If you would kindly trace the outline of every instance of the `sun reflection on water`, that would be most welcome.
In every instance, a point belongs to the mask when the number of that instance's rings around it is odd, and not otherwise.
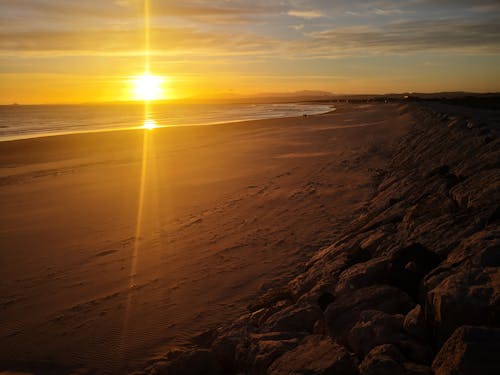
[[[156,121],[152,119],[146,119],[144,122],[142,127],[145,129],[150,130],[154,129],[158,127],[158,125]]]

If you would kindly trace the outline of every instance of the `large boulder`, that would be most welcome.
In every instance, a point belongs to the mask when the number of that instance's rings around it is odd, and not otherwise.
[[[247,351],[250,339],[249,336],[248,329],[250,325],[247,319],[241,318],[229,327],[220,327],[217,332],[216,336],[211,345],[211,349],[222,369],[226,372],[234,372],[241,362],[244,362],[247,356]]]
[[[274,313],[263,324],[263,331],[283,331],[287,332],[291,331],[300,332],[308,332],[312,333],[315,322],[323,317],[320,307],[315,305],[304,305],[302,306],[292,305]]]
[[[415,299],[417,298],[420,281],[426,274],[438,265],[442,258],[417,242],[408,246],[396,250],[392,255],[388,270],[391,284],[396,286],[406,292]]]
[[[403,324],[405,316],[399,314],[391,315],[383,312],[372,310],[367,310],[362,312],[358,321],[351,330],[346,338],[349,346],[358,356],[362,358],[372,349],[377,346],[385,344],[392,344],[398,347],[407,358],[418,363],[429,363],[431,358],[431,351],[428,347],[409,335],[404,329]]]
[[[372,349],[377,346],[384,344],[395,344],[406,339],[406,336],[403,330],[403,325],[404,315],[392,315],[382,312],[374,310],[366,310],[361,313],[359,319],[350,331],[347,337],[347,341],[349,346],[358,356],[362,358]]]
[[[467,326],[462,326],[456,330],[443,346],[433,361],[432,367],[436,375],[473,375],[477,374],[486,375],[495,375],[500,374],[500,329],[496,329],[487,327]]]
[[[356,263],[366,261],[370,256],[369,251],[360,247],[360,242],[364,239],[363,235],[357,235],[334,244],[317,252],[306,265],[306,270],[288,283],[288,289],[293,299],[303,302],[313,302],[319,297],[318,292],[321,293],[320,289],[326,289],[333,290],[337,284],[338,276],[346,269]]]
[[[383,283],[387,281],[388,274],[387,271],[389,263],[389,257],[377,257],[364,262],[358,263],[350,267],[341,273],[338,280],[338,283],[335,289],[335,294],[340,295],[347,292],[364,287],[379,283]]]
[[[463,325],[485,324],[491,326],[500,326],[500,267],[478,267],[465,263],[458,267],[454,267],[432,275],[427,279],[425,284],[428,291],[426,297],[426,304],[425,309],[426,319],[431,325],[437,340],[438,346],[448,339],[455,329]]]
[[[366,310],[376,310],[390,314],[406,314],[415,304],[406,293],[397,288],[387,285],[375,285],[363,288],[339,296],[334,302],[330,303],[325,311],[325,319],[328,334],[335,340],[340,342],[344,342],[348,334],[354,325],[359,321],[361,313]]]
[[[303,342],[296,348],[286,353],[276,360],[270,367],[268,371],[268,375],[290,375],[294,374],[315,375],[333,375],[337,374],[348,375],[357,375],[358,371],[355,357],[344,348],[327,337],[316,335],[312,335],[305,338]]]
[[[243,364],[243,366],[249,374],[261,374],[265,373],[267,369],[273,361],[286,352],[296,347],[300,343],[301,336],[297,336],[293,333],[273,332],[260,334],[250,334],[250,344],[247,351],[247,357]]]
[[[430,368],[424,365],[409,362],[396,346],[389,344],[385,344],[374,347],[365,357],[359,367],[360,375],[432,375],[432,372]]]
[[[363,360],[359,367],[360,373],[362,375],[383,375],[404,374],[404,369],[403,364],[405,359],[401,352],[393,345],[385,344],[373,348]]]

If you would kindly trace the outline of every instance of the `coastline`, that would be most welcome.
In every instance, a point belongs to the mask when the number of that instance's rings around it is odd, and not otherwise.
[[[203,329],[216,327],[239,317],[254,298],[272,285],[281,285],[298,273],[310,255],[331,241],[362,211],[374,191],[373,180],[386,162],[393,143],[407,131],[410,118],[394,104],[365,106],[359,112],[356,105],[347,105],[330,114],[294,118],[263,120],[242,123],[56,136],[0,143],[0,174],[2,213],[0,217],[2,257],[1,320],[6,322],[1,331],[3,356],[0,360],[0,369],[35,371],[40,363],[66,369],[87,368],[104,372],[138,368],[173,345],[186,344]]]
[[[201,334],[192,341],[192,346],[172,349],[137,374],[175,374],[264,373],[275,375],[298,373],[318,374],[335,373],[358,375],[379,374],[446,375],[450,374],[497,373],[500,365],[497,353],[500,348],[500,324],[498,312],[500,294],[498,205],[500,189],[498,127],[500,113],[434,104],[405,107],[402,111],[411,114],[412,124],[376,180],[373,195],[367,200],[364,211],[338,233],[333,241],[312,254],[300,273],[283,286],[270,288],[248,306],[248,311],[232,322]]]
[[[232,114],[236,119],[230,118],[223,120],[212,121],[205,119],[190,123],[187,117],[182,123],[174,123],[180,119],[176,119],[172,125],[163,125],[159,124],[156,128],[163,128],[193,126],[207,126],[220,125],[244,122],[245,123],[249,122],[265,120],[293,118],[303,116],[316,116],[331,113],[337,109],[330,104],[316,104],[315,106],[325,107],[324,111],[304,114],[285,115],[267,114],[249,116],[248,114],[240,113],[241,119],[238,119],[238,113]],[[140,124],[139,126],[125,126],[105,128],[95,128],[76,130],[76,129],[64,131],[50,131],[25,134],[22,133],[9,136],[0,136],[0,142],[5,142],[26,139],[78,134],[82,134],[119,131],[138,130],[144,129]],[[277,105],[297,106],[312,105],[307,103],[283,103]],[[52,110],[51,106],[38,105],[34,107],[45,107]],[[137,123],[141,123],[145,119],[139,119]],[[268,106],[273,106],[273,104],[265,104]],[[154,113],[157,115],[162,113]],[[70,105],[75,107],[77,105]],[[141,106],[136,104],[136,106]]]

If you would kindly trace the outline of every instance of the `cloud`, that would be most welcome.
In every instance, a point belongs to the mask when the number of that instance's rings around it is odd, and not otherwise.
[[[252,0],[252,6],[245,0],[191,0],[181,1],[152,1],[152,45],[156,54],[171,54],[175,53],[225,56],[246,55],[285,58],[328,58],[341,56],[383,54],[404,54],[426,52],[467,53],[500,53],[500,15],[494,13],[482,14],[470,13],[439,18],[434,13],[418,12],[415,9],[468,9],[469,2],[462,0],[444,0],[435,6],[430,0],[397,1],[393,0],[376,0],[364,2],[317,0],[296,0],[292,2]],[[44,54],[48,53],[101,55],[112,54],[140,54],[143,46],[142,0],[129,0],[72,2],[67,0],[0,0],[3,10],[0,16],[0,51],[3,55],[19,53]],[[476,7],[495,7],[495,1],[480,0],[474,2]],[[333,27],[332,19],[339,20],[348,26]],[[304,30],[321,30],[304,34]],[[243,29],[238,26],[243,22],[247,23]],[[407,20],[400,19],[403,12]],[[354,18],[345,15],[359,16]]]
[[[400,15],[406,12],[403,11],[403,10],[395,8],[391,9],[386,9],[376,8],[372,11],[377,15],[386,16]]]
[[[290,16],[302,18],[307,19],[312,19],[324,17],[324,15],[322,12],[313,10],[304,11],[298,10],[291,10],[286,13]]]
[[[308,34],[314,41],[315,47],[323,50],[329,45],[331,50],[349,54],[387,54],[414,53],[426,51],[439,52],[448,52],[471,53],[475,52],[490,53],[500,53],[500,37],[499,18],[481,22],[462,19],[445,19],[429,21],[423,20],[393,22],[379,27],[363,26],[336,28]]]
[[[87,30],[83,32],[77,30],[9,32],[0,31],[0,53],[4,55],[23,53],[30,53],[34,55],[46,56],[48,52],[66,56],[77,55],[131,55],[141,55],[144,48],[144,31],[140,29],[130,29],[118,30]],[[244,55],[259,54],[264,54],[276,47],[277,42],[270,38],[262,37],[251,34],[230,35],[223,32],[208,32],[186,27],[163,27],[151,29],[150,33],[151,37],[152,53],[160,55],[171,54],[191,55],[196,54],[203,54],[207,56],[240,54]]]

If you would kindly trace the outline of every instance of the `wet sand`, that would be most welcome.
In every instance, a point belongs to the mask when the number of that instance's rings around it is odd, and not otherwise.
[[[263,120],[221,125],[107,132],[0,142],[0,370],[63,372],[71,370],[121,373],[138,367],[170,346],[186,344],[192,336],[238,317],[257,294],[270,287],[284,283],[300,271],[313,252],[332,241],[364,208],[372,194],[378,168],[384,167],[394,142],[408,130],[410,119],[396,104],[345,105],[330,114],[284,119]]]

